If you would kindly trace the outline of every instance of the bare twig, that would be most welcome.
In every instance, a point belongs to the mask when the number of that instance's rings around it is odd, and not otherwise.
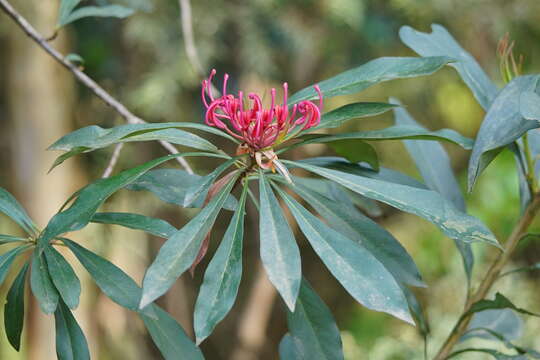
[[[501,252],[495,260],[482,280],[478,289],[468,301],[458,321],[441,347],[434,360],[444,360],[448,358],[451,353],[453,348],[458,342],[467,329],[473,315],[469,312],[473,304],[484,299],[495,282],[499,277],[501,271],[508,262],[521,238],[526,234],[529,227],[540,209],[540,196],[536,195],[525,211],[521,218],[514,228],[504,246],[504,252]]]
[[[83,72],[75,65],[68,61],[64,56],[48,43],[46,39],[21,15],[15,10],[7,0],[0,0],[0,8],[35,42],[46,52],[53,58],[68,70],[82,83],[104,102],[111,107],[130,124],[145,123],[145,121],[131,113],[122,103],[117,100],[106,91],[91,78]],[[189,174],[193,173],[192,169],[184,158],[176,158]],[[175,153],[179,152],[169,143],[161,140],[160,144],[170,152]]]
[[[119,158],[119,156],[124,144],[122,143],[118,143],[115,147],[112,155],[108,165],[103,174],[102,173],[102,178],[108,178],[111,174]]]
[[[192,65],[197,73],[201,76],[205,76],[204,69],[198,55],[197,49],[195,45],[192,23],[192,16],[191,5],[189,0],[179,0],[179,4],[181,11],[181,26],[184,39],[185,48],[187,56],[189,61]]]

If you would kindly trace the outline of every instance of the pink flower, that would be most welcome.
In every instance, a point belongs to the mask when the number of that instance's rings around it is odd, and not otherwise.
[[[249,93],[245,101],[243,91],[239,91],[238,96],[227,93],[228,74],[224,75],[222,95],[218,98],[213,97],[211,89],[211,82],[216,72],[215,68],[210,74],[209,78],[202,81],[202,100],[206,108],[205,123],[210,126],[220,128],[241,141],[243,146],[248,148],[246,152],[254,154],[259,151],[264,153],[288,138],[294,137],[297,133],[320,124],[322,105],[322,95],[318,85],[313,86],[319,96],[319,106],[310,101],[301,101],[290,109],[287,103],[288,87],[287,83],[283,83],[283,101],[281,105],[276,104],[276,89],[271,88],[271,104],[268,109],[264,109],[260,95],[253,93]]]

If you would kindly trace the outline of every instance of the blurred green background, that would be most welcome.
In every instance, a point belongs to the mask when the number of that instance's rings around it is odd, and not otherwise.
[[[263,93],[287,80],[292,92],[380,56],[415,56],[398,39],[398,29],[404,24],[428,32],[431,23],[443,24],[480,63],[495,82],[501,85],[496,56],[497,42],[507,31],[516,42],[516,52],[525,55],[524,73],[539,72],[540,47],[540,1],[446,0],[285,0],[219,1],[199,0],[192,3],[194,35],[203,69],[231,74],[231,88]],[[42,226],[73,191],[100,176],[113,149],[98,151],[70,160],[47,176],[46,172],[56,154],[45,153],[45,148],[65,133],[92,124],[108,127],[121,124],[124,120],[72,79],[71,75],[51,60],[19,31],[4,14],[0,14],[0,185],[14,193]],[[185,54],[178,0],[111,0],[140,9],[129,19],[84,19],[64,29],[52,44],[66,54],[75,52],[83,57],[85,71],[146,121],[202,121],[200,78]],[[259,279],[255,210],[251,209],[250,235],[246,237],[244,276],[236,307],[202,346],[208,359],[277,359],[277,342],[287,330],[282,306],[265,279]],[[416,291],[433,328],[427,350],[433,353],[455,322],[465,298],[465,278],[458,253],[451,242],[425,221],[384,207],[384,215],[377,219],[401,241],[414,258],[429,288]],[[335,281],[301,238],[304,272],[335,314],[343,336],[347,359],[421,359],[423,351],[422,339],[414,328],[387,315],[363,310]],[[453,69],[447,67],[432,76],[380,84],[358,95],[328,99],[324,104],[326,111],[352,101],[385,101],[391,96],[399,98],[418,122],[431,129],[451,128],[473,138],[485,114]],[[76,314],[86,331],[95,359],[157,359],[161,358],[141,326],[129,313],[102,297],[80,268],[77,272],[86,280],[83,286],[84,299]],[[519,213],[516,176],[512,156],[504,153],[485,171],[472,194],[466,196],[469,212],[483,220],[502,241],[509,233]],[[161,244],[160,240],[132,231],[93,225],[76,234],[74,239],[103,254],[140,281],[146,267]],[[21,355],[11,351],[4,335],[0,336],[0,359],[54,359],[54,323],[31,303],[27,309],[26,333]],[[149,194],[119,192],[105,206],[108,211],[128,211],[161,217],[180,227],[195,213],[160,203]],[[167,296],[160,301],[190,332],[192,312],[206,259],[194,278],[184,275]],[[501,279],[496,288],[522,307],[539,312],[538,272]],[[47,37],[53,33],[59,1],[12,0],[13,5]],[[401,142],[375,143],[383,165],[419,177]],[[164,153],[157,144],[126,144],[117,169],[128,168]],[[445,143],[460,182],[464,185],[469,152]],[[389,114],[347,123],[346,130],[373,129],[391,125],[393,116]],[[524,318],[524,336],[517,342],[527,346],[540,346],[540,321]],[[532,241],[519,248],[515,265],[540,261],[540,245]],[[495,250],[482,245],[474,245],[476,259],[475,278],[482,275]],[[332,154],[320,145],[292,154],[296,157]],[[211,168],[212,162],[190,160],[197,173],[206,174]],[[0,217],[1,234],[17,231],[12,223]],[[215,249],[223,229],[215,231],[211,252]],[[457,358],[468,359],[486,358],[475,353]],[[9,280],[0,288],[5,294]],[[481,347],[494,344],[476,341]]]

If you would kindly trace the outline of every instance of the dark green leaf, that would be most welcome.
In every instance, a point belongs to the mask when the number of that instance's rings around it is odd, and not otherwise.
[[[387,103],[367,102],[359,102],[345,105],[341,107],[326,113],[322,116],[320,124],[315,127],[306,130],[306,132],[316,131],[320,129],[331,128],[335,128],[339,127],[350,120],[371,116],[379,115],[395,107],[396,105]]]
[[[18,237],[9,235],[1,234],[0,235],[0,245],[8,244],[12,243],[23,242],[28,242],[28,239],[26,238]]]
[[[88,6],[76,9],[69,14],[65,17],[60,19],[59,26],[64,26],[77,20],[87,17],[108,17],[125,18],[131,15],[135,12],[133,9],[118,5],[106,5],[100,7],[92,6]]]
[[[443,129],[436,131],[429,131],[418,126],[404,125],[395,125],[390,127],[378,130],[365,131],[348,133],[344,133],[336,135],[314,134],[301,135],[300,139],[304,139],[304,141],[294,145],[294,147],[314,143],[328,143],[340,140],[351,139],[356,139],[368,141],[391,140],[411,139],[448,141],[456,144],[465,149],[471,149],[473,145],[473,141],[471,139],[464,137],[455,131],[450,129]]]
[[[242,272],[242,247],[244,231],[244,210],[247,191],[248,187],[248,183],[246,182],[236,211],[230,223],[218,249],[208,266],[205,272],[203,282],[196,302],[194,316],[194,326],[197,345],[210,335],[217,324],[225,317],[232,307],[236,299],[241,278]]]
[[[456,208],[463,212],[466,212],[465,202],[457,181],[452,170],[451,163],[447,153],[440,143],[433,142],[429,142],[414,140],[405,140],[404,143],[409,153],[413,159],[425,182],[429,189],[436,191],[449,201],[453,203]],[[474,261],[471,245],[454,239],[454,241],[462,257],[464,266],[468,281],[470,282]],[[395,118],[397,124],[416,126],[421,127],[409,114],[405,109],[400,107],[394,110]],[[394,98],[391,102],[400,104]]]
[[[81,229],[89,223],[100,205],[110,196],[115,192],[131,183],[146,172],[155,167],[178,156],[196,156],[203,153],[185,153],[170,155],[158,158],[131,169],[126,170],[114,176],[98,180],[80,190],[76,199],[72,205],[67,209],[57,214],[51,219],[41,235],[38,243],[43,244],[47,243],[54,238],[64,233]]]
[[[540,81],[540,76],[520,76],[512,80],[497,96],[493,102],[486,115],[478,133],[469,162],[468,177],[468,183],[469,191],[471,191],[479,175],[500,152],[505,146],[512,143],[528,131],[540,127],[540,122],[535,120],[527,120],[523,118],[520,112],[520,96],[523,92],[536,91],[538,84]]]
[[[289,309],[293,312],[301,283],[301,264],[300,253],[293,233],[274,194],[267,181],[264,174],[260,171],[259,176],[260,208],[259,217],[260,249],[260,253],[261,259],[269,279],[278,291]]]
[[[30,248],[30,245],[23,245],[12,249],[6,252],[0,256],[0,285],[3,283],[16,257],[23,252]]]
[[[491,300],[481,300],[473,304],[467,314],[470,314],[490,309],[511,309],[520,313],[533,316],[540,317],[540,314],[536,314],[524,309],[516,307],[512,302],[500,293],[496,293],[495,299]]]
[[[49,173],[55,168],[60,165],[65,161],[70,158],[74,156],[85,152],[91,149],[92,148],[86,147],[76,147],[71,150],[57,157],[49,169],[48,172]]]
[[[119,268],[107,260],[88,250],[74,242],[67,239],[62,239],[65,245],[69,247],[94,280],[103,293],[116,303],[124,307],[133,311],[139,311],[138,307],[138,303],[141,295],[141,291],[138,285],[125,273]]]
[[[51,246],[44,246],[44,252],[51,278],[53,283],[58,291],[64,302],[69,308],[74,309],[78,307],[81,290],[80,282],[74,271],[70,265],[60,253]]]
[[[166,292],[183,272],[184,272],[192,265],[198,254],[204,239],[212,227],[222,207],[238,178],[238,173],[231,180],[190,222],[171,236],[160,249],[155,259],[146,272],[143,282],[143,294],[140,303],[141,308],[150,303]]]
[[[30,281],[32,292],[38,301],[41,309],[45,314],[50,314],[55,312],[57,308],[59,300],[59,295],[57,290],[51,280],[47,264],[44,255],[37,249],[32,253]]]
[[[184,207],[186,206],[199,208],[203,206],[206,194],[211,184],[220,175],[215,172],[205,176],[190,174],[183,170],[170,168],[165,169],[157,169],[148,172],[126,187],[127,189],[137,191],[146,190],[151,192],[163,201]],[[237,205],[234,197],[230,195],[223,207],[228,210],[235,210]],[[196,201],[192,200],[194,195],[197,196]],[[191,200],[186,202],[186,197]],[[198,191],[198,195],[193,193]]]
[[[428,189],[424,184],[413,178],[401,173],[388,168],[380,167],[378,172],[360,164],[352,163],[343,158],[335,157],[316,157],[314,158],[308,158],[301,161],[313,165],[332,169],[352,174],[379,180],[405,185],[422,189]]]
[[[306,280],[303,279],[294,312],[287,311],[287,320],[290,336],[294,339],[294,343],[299,349],[305,359],[316,359],[335,360],[344,359],[340,334],[334,319],[329,309],[313,290]]]
[[[87,341],[82,330],[68,307],[61,300],[55,313],[56,339],[56,351],[59,360],[90,360],[90,356]]]
[[[412,319],[408,309],[408,304],[399,285],[389,271],[368,251],[357,242],[351,240],[326,225],[302,206],[290,196],[281,190],[279,190],[282,197],[291,211],[302,231],[316,252],[329,270],[353,297],[367,308],[388,313],[412,324]]]
[[[177,229],[166,221],[161,219],[149,217],[143,215],[130,213],[107,212],[105,213],[97,213],[92,217],[91,222],[97,223],[118,225],[137,230],[142,230],[156,236],[164,238],[169,238]]]
[[[18,352],[20,348],[20,343],[24,322],[25,285],[26,281],[25,279],[29,264],[26,263],[17,276],[8,292],[6,300],[7,301],[4,307],[4,321],[6,334],[9,342]]]
[[[11,218],[18,224],[30,235],[36,235],[38,231],[36,226],[30,218],[24,209],[16,199],[5,189],[0,187],[0,211]]]
[[[309,203],[328,223],[333,228],[351,240],[356,242],[363,247],[379,260],[394,277],[401,282],[415,286],[425,286],[417,268],[411,257],[403,247],[390,233],[373,221],[356,210],[352,204],[346,202],[345,198],[332,200],[321,194],[308,189],[295,177],[294,180],[294,185],[289,185],[294,191]]]
[[[415,295],[406,285],[402,285],[401,287],[404,294],[408,303],[410,312],[419,332],[423,337],[424,342],[427,342],[427,337],[430,333],[430,329],[429,324],[425,316],[422,308],[418,300]]]
[[[477,100],[484,109],[488,109],[497,94],[498,89],[489,78],[471,55],[462,48],[445,28],[440,25],[432,24],[432,33],[423,33],[415,30],[408,26],[402,27],[399,33],[401,40],[409,47],[421,56],[448,56],[458,60],[450,65],[456,69],[464,81],[472,91]]]
[[[299,351],[294,340],[288,332],[283,337],[279,345],[279,350],[280,360],[301,360],[306,359],[299,352]]]
[[[438,226],[450,238],[467,242],[480,241],[499,246],[497,241],[489,229],[479,220],[460,211],[436,192],[398,184],[367,178],[303,163],[283,160],[284,163],[292,164],[336,182],[362,195],[388,204],[399,209],[422,217]]]
[[[355,139],[346,139],[344,140],[339,140],[328,143],[328,146],[332,148],[336,153],[338,155],[342,156],[352,163],[365,162],[369,164],[377,172],[379,168],[379,162],[377,154],[375,149],[369,144],[363,141]]]
[[[325,99],[335,96],[356,93],[378,83],[395,79],[413,77],[432,74],[439,69],[453,60],[452,58],[444,57],[413,58],[415,57],[384,57],[373,60],[360,66],[318,83]],[[318,95],[311,85],[310,86],[296,93],[290,98],[289,103],[292,104],[305,100],[317,99]]]
[[[157,317],[156,319],[142,314],[140,314],[148,331],[154,342],[166,360],[186,359],[187,360],[204,360],[203,354],[197,346],[190,340],[176,320],[170,316],[167,312],[155,305],[152,305],[153,311]]]

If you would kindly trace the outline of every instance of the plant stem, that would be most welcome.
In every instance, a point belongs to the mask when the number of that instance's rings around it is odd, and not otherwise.
[[[532,157],[529,145],[528,137],[528,133],[526,132],[523,137],[523,142],[524,152],[527,163],[527,181],[529,185],[532,194],[536,192],[535,169],[535,162]]]
[[[480,283],[480,285],[474,294],[468,300],[461,316],[434,358],[434,360],[443,360],[448,359],[451,354],[453,348],[458,342],[467,329],[472,317],[469,312],[473,304],[484,299],[499,276],[502,269],[508,262],[521,238],[526,234],[528,228],[531,224],[540,209],[540,197],[537,193],[529,204],[504,245],[504,251],[499,254]]]

